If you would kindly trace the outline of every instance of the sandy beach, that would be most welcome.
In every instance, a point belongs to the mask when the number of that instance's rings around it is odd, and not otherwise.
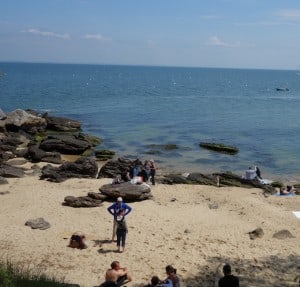
[[[171,264],[176,267],[182,286],[213,286],[218,278],[218,270],[226,261],[232,265],[233,273],[240,277],[241,286],[299,286],[300,262],[300,220],[291,211],[300,211],[300,196],[289,197],[271,196],[265,197],[260,189],[245,189],[233,187],[219,188],[210,186],[190,185],[166,185],[158,184],[150,188],[154,199],[140,202],[129,203],[133,210],[127,217],[128,231],[126,250],[123,254],[116,253],[116,244],[107,242],[111,238],[112,226],[112,217],[106,210],[111,203],[105,201],[102,206],[94,208],[74,208],[62,205],[65,195],[82,196],[91,191],[98,192],[100,186],[110,182],[110,179],[70,179],[60,184],[39,180],[37,174],[19,179],[8,179],[9,184],[0,186],[1,207],[0,212],[0,233],[1,259],[9,258],[14,262],[43,270],[47,274],[63,279],[68,283],[76,283],[83,287],[97,286],[104,281],[104,274],[112,261],[117,260],[131,271],[134,281],[127,286],[140,286],[147,283],[154,274],[165,279],[165,266]],[[81,231],[87,235],[89,247],[83,251],[67,247],[69,237],[74,231]],[[42,217],[51,224],[51,228],[44,230],[32,229],[24,224],[27,220]],[[260,226],[264,232],[263,237],[251,240],[248,233]],[[294,237],[282,239],[273,238],[273,234],[281,230],[288,230]]]

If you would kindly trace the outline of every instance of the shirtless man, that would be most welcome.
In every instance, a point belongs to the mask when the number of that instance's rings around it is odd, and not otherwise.
[[[118,285],[116,286],[120,286],[131,281],[132,281],[132,277],[129,273],[128,275],[128,271],[126,267],[121,267],[120,263],[117,261],[113,261],[111,264],[111,269],[106,270],[105,281],[110,281],[114,282]]]

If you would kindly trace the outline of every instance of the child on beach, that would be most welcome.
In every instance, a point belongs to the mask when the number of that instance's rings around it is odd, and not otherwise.
[[[168,276],[163,282],[160,282],[164,285],[162,286],[169,286],[171,285],[173,287],[180,287],[180,282],[179,278],[176,273],[177,271],[173,266],[169,265],[167,266],[166,267],[166,272]]]
[[[124,210],[121,209],[118,214],[116,219],[117,225],[116,236],[117,234],[117,242],[118,252],[123,252],[125,251],[126,233],[127,235],[128,231],[127,225],[124,214]],[[121,244],[122,246],[122,251],[121,248]]]

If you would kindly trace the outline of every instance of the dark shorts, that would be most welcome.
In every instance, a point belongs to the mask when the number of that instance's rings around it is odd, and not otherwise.
[[[127,275],[122,275],[124,276],[120,276],[117,281],[117,285],[120,286],[127,280]]]

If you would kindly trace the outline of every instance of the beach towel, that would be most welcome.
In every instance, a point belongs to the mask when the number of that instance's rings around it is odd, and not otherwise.
[[[300,219],[300,211],[293,211],[293,213],[296,217]]]
[[[296,195],[294,194],[281,194],[277,193],[276,196],[287,197],[292,197]]]
[[[274,181],[267,179],[263,179],[259,180],[261,182],[259,183],[266,184],[270,184]]]

